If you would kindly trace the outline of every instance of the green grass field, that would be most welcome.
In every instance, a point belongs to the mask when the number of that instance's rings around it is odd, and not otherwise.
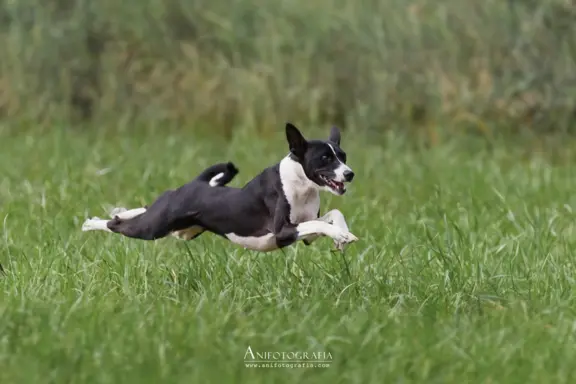
[[[2,223],[0,260],[5,272],[0,278],[0,383],[396,383],[415,382],[438,383],[574,383],[576,358],[574,294],[576,230],[576,182],[569,157],[553,161],[542,155],[526,156],[502,143],[490,149],[464,142],[415,151],[398,139],[367,143],[344,133],[343,146],[357,175],[346,197],[324,196],[323,211],[336,207],[344,213],[353,233],[361,239],[342,254],[332,252],[329,238],[267,254],[245,251],[209,233],[190,243],[171,238],[147,243],[101,232],[81,233],[80,225],[87,216],[104,216],[110,206],[138,207],[150,202],[163,190],[181,185],[212,163],[232,159],[241,170],[232,186],[241,185],[287,152],[281,129],[277,135],[266,140],[240,135],[230,142],[197,139],[190,133],[162,133],[104,135],[56,131],[42,136],[15,134],[0,137],[0,219]],[[326,352],[332,357],[328,368],[248,368],[243,361],[249,345],[254,352]]]

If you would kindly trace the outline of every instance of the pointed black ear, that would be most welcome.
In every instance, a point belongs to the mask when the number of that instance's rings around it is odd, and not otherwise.
[[[339,146],[340,144],[341,137],[339,128],[338,128],[335,126],[334,125],[331,129],[330,133],[329,140],[335,143]]]
[[[307,147],[307,141],[296,127],[290,123],[286,123],[286,135],[290,150],[290,152],[300,159],[302,159],[306,151]]]

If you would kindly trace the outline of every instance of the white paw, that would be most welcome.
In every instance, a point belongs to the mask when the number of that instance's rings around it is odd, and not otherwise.
[[[358,239],[356,236],[349,232],[344,230],[341,230],[334,234],[335,236],[332,237],[334,241],[334,243],[337,249],[342,250],[343,250],[344,246],[344,245],[357,241]]]
[[[127,209],[122,207],[116,207],[110,211],[110,217],[113,218],[117,215],[119,214],[127,211]]]

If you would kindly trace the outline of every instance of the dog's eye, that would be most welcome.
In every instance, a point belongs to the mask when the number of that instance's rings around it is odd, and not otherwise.
[[[328,161],[330,158],[331,157],[327,155],[323,155],[322,158],[323,161]]]

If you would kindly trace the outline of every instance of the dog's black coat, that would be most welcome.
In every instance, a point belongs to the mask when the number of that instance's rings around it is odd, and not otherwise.
[[[133,238],[153,240],[165,237],[174,232],[193,227],[198,227],[224,237],[230,233],[244,237],[259,237],[273,232],[278,249],[291,244],[297,239],[296,223],[291,221],[290,214],[292,208],[284,192],[280,172],[280,162],[265,169],[242,188],[226,187],[238,172],[233,163],[222,163],[210,167],[193,180],[177,189],[165,192],[141,215],[128,219],[122,219],[117,216],[106,224],[111,231]],[[337,128],[333,128],[328,141],[314,140],[307,141],[293,125],[287,123],[286,130],[287,139],[290,146],[290,157],[301,165],[308,178],[321,187],[327,185],[322,176],[329,178],[333,177],[335,167],[346,162],[346,155],[340,147],[340,134]],[[218,186],[211,186],[208,181],[218,173],[224,173]],[[349,172],[345,175],[346,181],[352,181],[353,173]],[[318,218],[320,211],[313,218]]]

